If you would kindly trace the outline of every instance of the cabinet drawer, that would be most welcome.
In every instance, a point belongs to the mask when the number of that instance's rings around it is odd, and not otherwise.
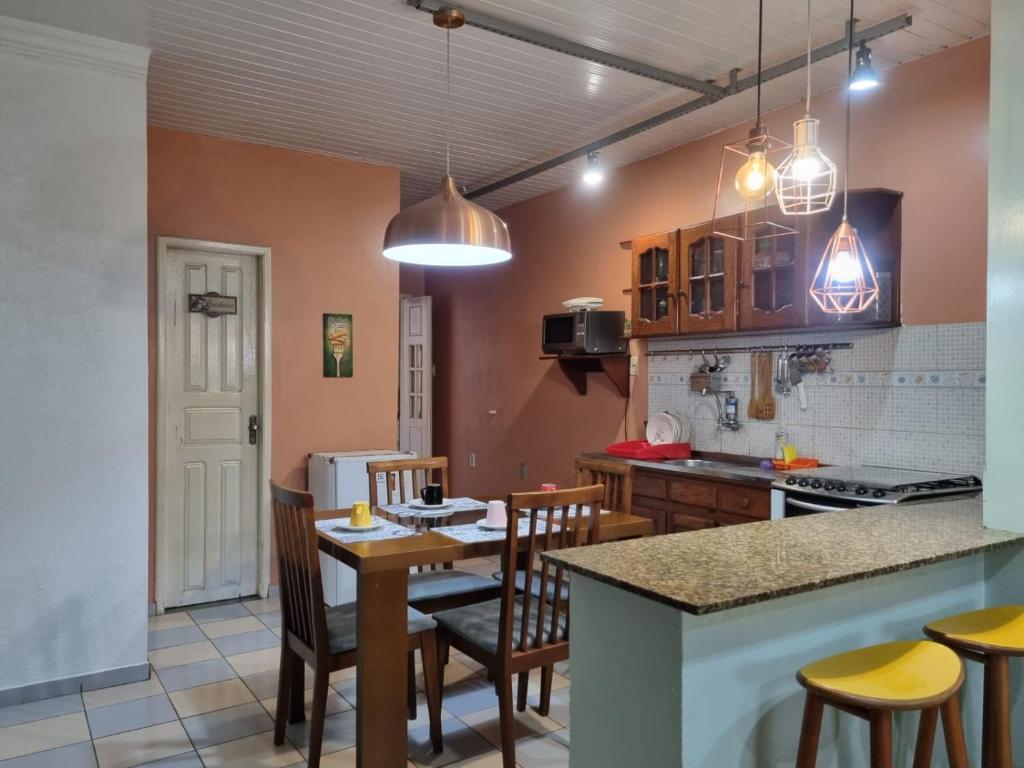
[[[663,499],[667,499],[667,478],[658,475],[635,473],[633,484],[633,494],[637,496],[642,496]]]
[[[733,513],[756,519],[770,519],[770,492],[740,487],[732,487],[724,486],[719,488],[718,495],[718,507],[720,511]]]
[[[698,530],[715,527],[715,522],[709,517],[702,515],[695,515],[684,512],[675,512],[671,514],[670,527],[671,532],[680,532]]]
[[[674,480],[670,482],[669,495],[672,500],[699,507],[715,508],[718,489],[716,485],[702,482],[685,480]]]

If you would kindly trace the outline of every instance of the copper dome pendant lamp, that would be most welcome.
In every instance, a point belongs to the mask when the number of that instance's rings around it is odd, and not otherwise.
[[[866,250],[855,229],[848,221],[847,212],[849,177],[850,139],[850,91],[849,86],[846,90],[846,159],[844,171],[844,204],[842,221],[832,236],[824,252],[810,289],[811,296],[823,312],[830,314],[854,314],[867,310],[878,298],[879,288],[875,272]],[[854,0],[850,1],[848,65],[848,86],[853,68],[854,26]]]
[[[428,266],[477,266],[504,262],[511,258],[511,246],[507,226],[501,218],[485,208],[465,199],[459,191],[451,175],[450,160],[450,31],[462,26],[465,20],[462,12],[456,9],[442,9],[433,15],[434,24],[446,30],[446,107],[445,124],[446,168],[439,193],[396,214],[389,223],[384,236],[383,256],[398,262]]]

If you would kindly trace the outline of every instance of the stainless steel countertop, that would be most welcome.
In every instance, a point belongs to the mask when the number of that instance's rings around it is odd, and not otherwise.
[[[713,458],[704,459],[696,451],[693,458],[710,463],[700,466],[687,465],[684,460],[638,460],[621,458],[605,453],[594,453],[582,454],[586,458],[596,458],[629,464],[635,467],[698,477],[714,480],[721,480],[762,484],[766,486],[777,480],[783,480],[792,473],[761,469],[757,466],[744,463],[753,460],[748,457],[736,457],[736,461],[723,461]]]

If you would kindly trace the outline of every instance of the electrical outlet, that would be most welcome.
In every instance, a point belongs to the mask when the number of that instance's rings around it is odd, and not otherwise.
[[[629,361],[629,375],[633,376],[637,375],[638,371],[638,366],[639,360],[637,355],[631,355]]]
[[[520,479],[524,481],[527,477],[527,464],[524,462],[520,463],[519,471]]]
[[[476,453],[469,453],[469,466],[472,468],[476,468],[477,464]]]

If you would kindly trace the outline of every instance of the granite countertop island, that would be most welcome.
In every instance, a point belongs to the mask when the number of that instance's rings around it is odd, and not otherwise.
[[[705,614],[957,558],[1024,542],[1024,535],[984,528],[981,501],[975,498],[926,504],[886,505],[669,535],[555,552],[541,556],[583,575],[694,614]]]
[[[894,640],[923,639],[922,628],[929,620],[991,605],[1024,602],[1024,535],[984,528],[980,499],[921,504],[887,505],[646,538],[541,554],[545,561],[562,565],[571,572],[572,768],[620,768],[627,765],[678,768],[791,766],[795,763],[804,695],[794,676],[803,665],[836,653]],[[822,734],[820,768],[870,764],[866,732],[847,715],[829,715]],[[982,686],[979,670],[970,668],[961,698],[968,749],[973,756],[980,752]],[[895,768],[911,768],[917,713],[897,713],[894,723]],[[1015,690],[1014,728],[1024,733],[1024,690]],[[937,765],[943,765],[941,744],[936,744]]]

